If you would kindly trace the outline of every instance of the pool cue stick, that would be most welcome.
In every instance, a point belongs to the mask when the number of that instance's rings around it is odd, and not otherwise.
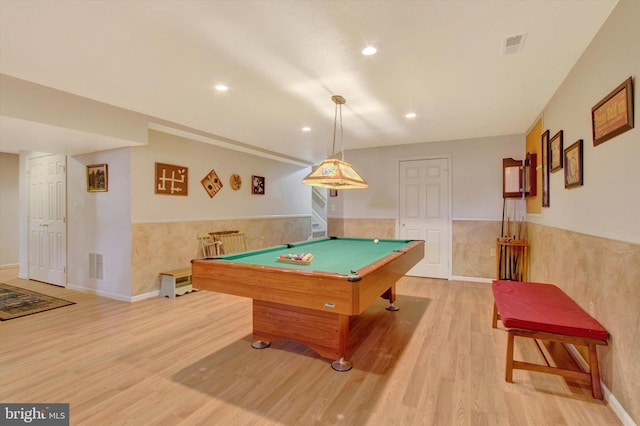
[[[507,270],[505,275],[508,280],[512,280],[511,273],[512,249],[513,248],[509,245],[506,246],[507,266]],[[509,207],[507,210],[507,231],[508,243],[510,242],[512,233],[511,228],[512,226],[510,213],[511,209]],[[515,202],[512,200],[510,200],[513,207],[515,206]]]
[[[504,222],[505,210],[506,198],[503,198],[503,204],[502,215],[501,232],[501,237],[504,237]]]
[[[516,207],[517,205],[515,201],[511,204],[513,204],[513,217],[514,221],[513,238],[515,239],[516,226],[517,218],[516,211]]]
[[[518,219],[516,222],[517,224],[517,239],[520,240],[521,234],[521,223]]]
[[[503,243],[504,231],[504,222],[505,208],[506,198],[503,197],[502,222],[501,220],[501,232],[499,242],[500,240],[500,248],[499,253],[496,254],[499,256],[498,263],[498,279],[503,279],[504,274],[503,273],[503,251],[504,247]]]

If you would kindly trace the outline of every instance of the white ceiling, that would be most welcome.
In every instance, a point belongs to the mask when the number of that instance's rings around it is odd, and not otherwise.
[[[343,110],[345,149],[523,133],[527,131],[615,6],[618,0],[426,0],[422,1],[288,0],[180,0],[149,1],[145,0],[39,1],[0,0],[0,72],[8,75],[188,126],[198,130],[316,164],[330,153],[333,128],[334,105],[330,98],[335,93],[347,98]],[[520,54],[502,55],[505,37],[526,32],[524,48]],[[22,149],[30,149],[29,137],[14,141],[2,127],[2,148],[17,142]],[[379,48],[376,56],[364,57],[360,52],[369,43]],[[227,93],[216,92],[212,87],[220,82],[230,86]],[[407,112],[418,113],[414,120],[403,117]],[[301,132],[303,125],[313,128],[309,133]],[[35,130],[46,133],[47,125]]]

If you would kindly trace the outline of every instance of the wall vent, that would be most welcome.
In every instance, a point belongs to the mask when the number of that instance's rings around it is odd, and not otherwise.
[[[89,275],[91,279],[103,281],[104,279],[104,271],[103,254],[97,253],[89,253]]]
[[[521,34],[516,34],[506,37],[503,44],[503,54],[508,55],[522,52],[526,35],[526,33],[519,33]]]

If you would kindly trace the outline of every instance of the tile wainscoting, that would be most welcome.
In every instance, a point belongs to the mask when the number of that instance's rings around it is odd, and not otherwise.
[[[461,220],[454,220],[452,223],[452,256],[453,260],[452,275],[456,277],[465,277],[483,279],[492,279],[496,278],[496,241],[501,232],[501,221]]]
[[[601,238],[541,225],[528,223],[527,230],[530,248],[531,281],[553,283],[557,285],[586,311],[592,314],[610,333],[609,346],[598,348],[602,381],[633,419],[640,419],[640,365],[637,357],[640,352],[640,245]]]
[[[462,276],[481,279],[491,279],[495,277],[496,259],[494,254],[492,257],[492,249],[495,251],[496,239],[500,234],[501,223],[497,221],[465,221],[453,220],[452,225],[452,248],[453,266],[452,271],[454,276]],[[371,219],[363,218],[351,219],[329,218],[328,223],[328,235],[373,238],[396,238],[396,219]]]
[[[246,233],[249,249],[272,246],[285,243],[303,241],[309,238],[311,230],[311,217],[291,217],[289,218],[269,218],[222,220],[132,224],[132,296],[142,295],[160,289],[159,273],[163,271],[188,267],[192,259],[202,256],[197,237],[199,233],[216,231],[239,230]]]

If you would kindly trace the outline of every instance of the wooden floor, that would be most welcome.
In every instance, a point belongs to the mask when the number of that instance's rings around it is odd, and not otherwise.
[[[174,299],[156,297],[131,304],[8,276],[8,271],[0,271],[1,281],[77,302],[78,304],[0,323],[0,402],[70,402],[71,425],[468,425],[614,425],[621,424],[606,403],[594,400],[587,385],[568,384],[558,376],[515,370],[513,384],[503,381],[507,333],[491,328],[492,298],[489,284],[404,277],[398,284],[398,312],[384,311],[385,301],[380,300],[352,322],[348,356],[355,368],[343,374],[331,370],[330,363],[302,345],[276,340],[269,349],[251,349],[251,300],[201,290]],[[517,357],[538,360],[532,342],[516,340]]]

